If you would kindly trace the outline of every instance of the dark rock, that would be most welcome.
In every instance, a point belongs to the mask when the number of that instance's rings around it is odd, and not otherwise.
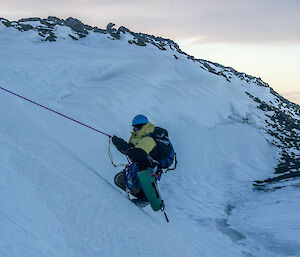
[[[98,27],[94,27],[93,30],[94,32],[99,33],[105,34],[108,32],[106,30],[97,28]]]
[[[287,174],[286,174],[271,178],[265,179],[267,180],[259,181],[253,181],[258,184],[271,183],[280,181],[286,179],[291,178],[300,177],[300,172],[291,172]]]
[[[116,26],[115,25],[114,23],[110,23],[107,25],[107,29],[106,29],[109,34],[116,39],[120,39],[120,34],[118,34],[116,29],[112,27]]]
[[[52,42],[56,41],[56,37],[57,38],[52,32],[45,40],[45,41],[49,41]]]
[[[12,22],[9,21],[9,20],[2,18],[0,18],[0,22],[1,22],[7,27],[11,27],[12,26]]]
[[[50,34],[51,31],[52,33],[52,29],[46,28],[37,28],[37,32],[38,31],[44,34],[48,34],[46,33]]]
[[[81,34],[88,34],[88,30],[92,30],[93,28],[90,26],[83,24],[80,20],[70,17],[64,22],[64,26],[65,25],[69,27],[75,31]]]
[[[138,37],[137,39],[137,43],[136,44],[140,46],[146,46],[145,39],[141,37]]]
[[[18,21],[19,22],[26,22],[37,21],[41,21],[42,19],[37,17],[33,17],[31,18],[23,18]]]
[[[54,16],[49,16],[47,19],[47,21],[53,22],[58,25],[63,25],[64,24],[64,20],[58,18]]]
[[[27,31],[33,29],[33,26],[28,24],[20,24],[21,30],[23,31]]]
[[[7,27],[11,27],[12,25],[12,23],[10,22],[3,22],[3,24]]]
[[[109,34],[114,33],[116,33],[116,29],[112,27],[116,26],[115,25],[114,23],[110,23],[108,24],[106,29]]]
[[[150,42],[159,49],[162,50],[166,50],[166,48],[165,48],[160,44],[154,42]]]
[[[272,109],[269,105],[263,102],[259,105],[261,106],[258,106],[258,108],[264,111],[271,111]]]
[[[50,28],[54,28],[55,25],[58,25],[54,23],[54,24],[50,22],[49,23],[46,19],[42,19],[40,22],[41,24],[46,26]]]
[[[122,26],[117,30],[117,34],[120,34],[121,32],[125,34],[126,33],[130,33],[130,30],[123,26]]]
[[[78,40],[79,39],[70,34],[67,34],[74,40]]]
[[[207,68],[209,72],[216,73],[216,70],[209,65],[210,64],[204,63],[202,64]]]

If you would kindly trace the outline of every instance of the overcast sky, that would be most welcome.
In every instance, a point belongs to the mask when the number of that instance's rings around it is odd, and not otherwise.
[[[61,18],[75,17],[90,25],[105,28],[108,22],[114,22],[118,26],[123,25],[136,32],[142,32],[173,39],[188,53],[198,58],[208,59],[250,74],[255,76],[259,76],[277,91],[300,104],[300,83],[297,74],[300,68],[298,61],[300,57],[300,0],[196,0],[117,0],[113,1],[95,0],[51,0],[46,1],[38,0],[0,0],[0,16],[12,20],[27,17],[47,17],[51,15]]]

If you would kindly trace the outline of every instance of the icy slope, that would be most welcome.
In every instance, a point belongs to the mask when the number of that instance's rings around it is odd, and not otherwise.
[[[0,191],[0,256],[264,256],[287,256],[280,250],[271,247],[278,242],[267,235],[278,232],[275,226],[267,232],[268,223],[256,234],[262,216],[254,214],[255,221],[249,229],[238,218],[252,216],[254,207],[249,209],[247,203],[253,206],[258,198],[263,204],[266,200],[264,192],[252,192],[252,181],[270,176],[277,164],[278,150],[266,141],[272,138],[265,131],[265,114],[245,92],[268,101],[274,101],[275,97],[267,86],[259,86],[256,80],[244,83],[237,77],[228,78],[214,74],[183,55],[174,56],[172,49],[163,51],[151,44],[146,47],[128,44],[128,34],[119,40],[111,40],[108,34],[93,33],[75,42],[69,35],[70,29],[63,26],[55,28],[62,36],[56,43],[42,42],[35,31],[20,32],[14,28],[0,25],[0,85],[104,131],[128,139],[130,132],[130,121],[135,114],[144,113],[155,124],[167,128],[178,154],[179,166],[175,172],[164,175],[159,185],[171,223],[167,224],[160,213],[155,213],[148,207],[140,209],[131,204],[113,184],[113,177],[117,171],[112,167],[107,156],[108,139],[102,135],[94,132],[1,91],[0,96],[0,152],[2,157],[0,163],[1,180]],[[293,239],[286,236],[289,254],[296,256],[299,250]],[[295,208],[289,213],[294,219],[299,211],[296,198],[291,198],[291,205]],[[122,162],[126,159],[113,148],[114,157]],[[290,230],[286,230],[278,236],[283,238]],[[290,190],[291,195],[297,196],[297,192]],[[258,243],[257,234],[261,237]]]

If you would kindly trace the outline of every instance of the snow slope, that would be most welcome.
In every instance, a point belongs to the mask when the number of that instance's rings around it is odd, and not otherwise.
[[[104,136],[40,108],[5,92],[0,91],[0,152],[2,157],[0,163],[0,256],[115,256],[300,256],[298,211],[299,193],[295,187],[269,193],[253,191],[252,181],[271,176],[277,163],[278,150],[266,141],[271,137],[265,133],[264,114],[245,91],[268,101],[275,100],[269,88],[259,86],[255,83],[241,83],[240,79],[234,77],[229,81],[205,70],[197,63],[180,54],[175,59],[172,50],[162,51],[152,45],[142,47],[127,43],[129,35],[117,41],[104,34],[90,33],[88,37],[76,41],[66,36],[56,42],[41,42],[34,31],[21,32],[0,24],[0,86],[4,87],[110,134],[115,134],[128,140],[130,134],[130,121],[135,114],[143,113],[155,124],[166,128],[177,151],[179,162],[177,170],[164,175],[159,185],[170,220],[168,225],[161,213],[154,213],[149,206],[141,210],[129,202],[112,182],[117,170],[111,164],[107,156],[108,139]],[[126,159],[112,147],[113,156],[124,164]],[[58,27],[61,36],[69,32],[69,28]]]

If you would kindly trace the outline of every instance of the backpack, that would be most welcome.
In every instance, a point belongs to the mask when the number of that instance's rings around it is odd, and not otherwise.
[[[161,168],[166,169],[170,167],[175,159],[175,168],[167,170],[172,170],[176,168],[177,161],[176,158],[176,154],[174,150],[173,146],[169,138],[168,137],[168,131],[160,127],[155,127],[155,128],[154,132],[149,135],[155,140],[158,148],[159,158],[160,159],[156,161],[158,161]]]

